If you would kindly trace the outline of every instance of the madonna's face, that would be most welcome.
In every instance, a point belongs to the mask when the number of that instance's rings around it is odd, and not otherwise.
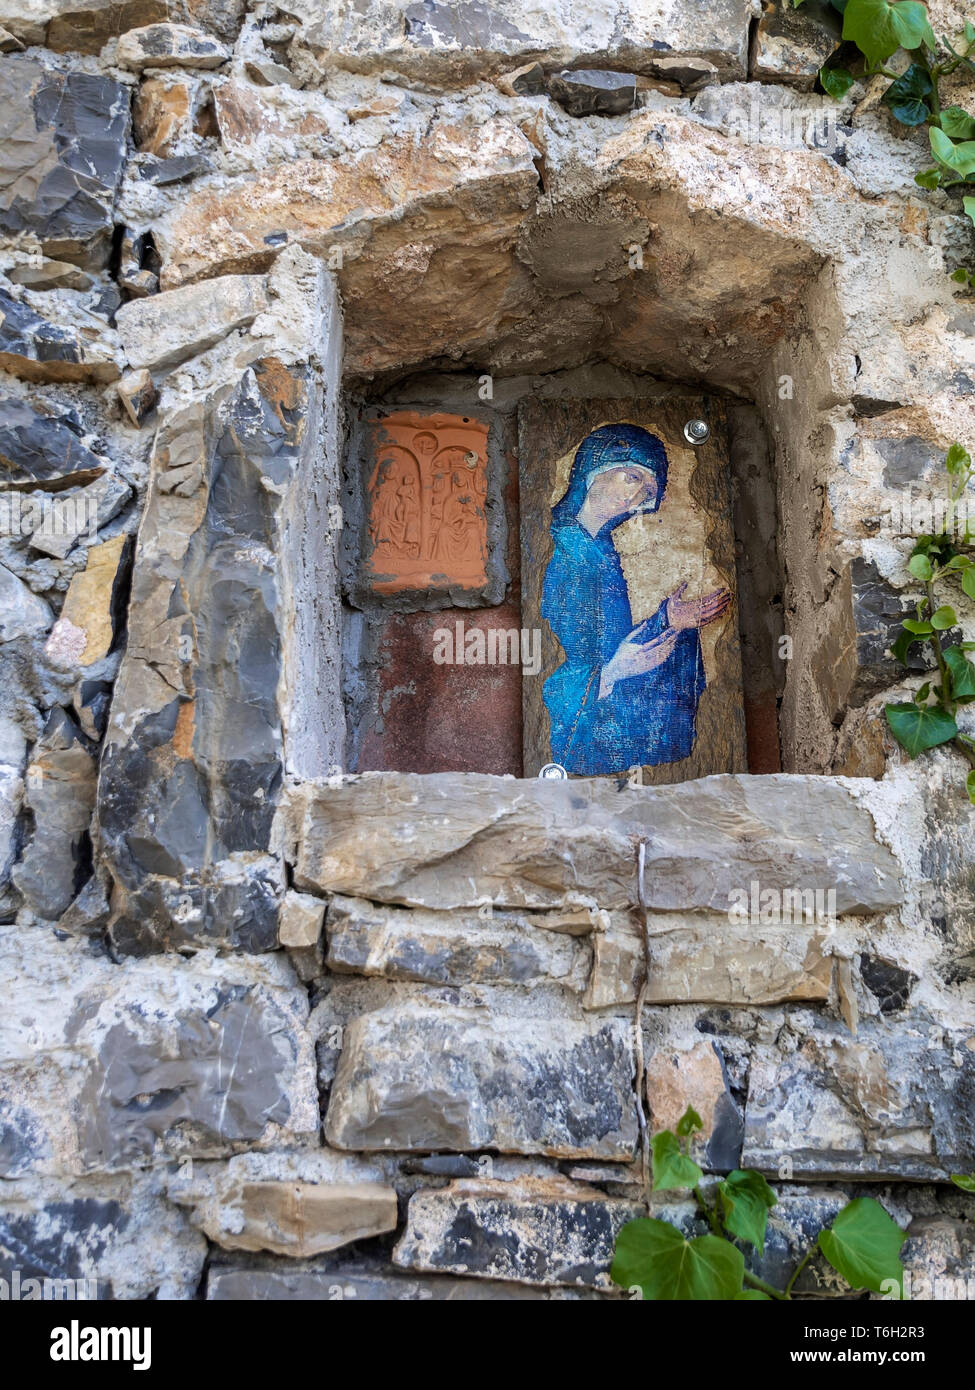
[[[657,480],[653,471],[634,463],[622,463],[598,474],[592,480],[586,498],[601,516],[614,517],[630,513],[657,499]]]

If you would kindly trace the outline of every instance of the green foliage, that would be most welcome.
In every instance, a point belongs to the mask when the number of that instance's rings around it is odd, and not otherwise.
[[[820,1232],[817,1241],[820,1249],[834,1269],[855,1289],[867,1289],[879,1293],[885,1292],[884,1283],[889,1280],[901,1282],[904,1271],[898,1254],[905,1238],[905,1233],[876,1201],[868,1198],[858,1198],[850,1202],[836,1217],[830,1228]]]
[[[652,1141],[654,1191],[688,1186],[711,1231],[688,1238],[669,1222],[643,1217],[626,1223],[619,1232],[610,1273],[613,1280],[627,1290],[639,1288],[643,1298],[656,1301],[789,1301],[799,1273],[817,1249],[852,1288],[882,1292],[881,1281],[902,1281],[903,1268],[898,1255],[906,1235],[872,1197],[852,1200],[803,1256],[784,1290],[776,1289],[748,1271],[743,1253],[734,1242],[744,1241],[763,1252],[768,1215],[778,1198],[761,1173],[736,1169],[716,1185],[713,1204],[701,1192],[702,1171],[685,1152],[690,1135],[702,1126],[700,1117],[689,1107],[675,1129],[656,1134]],[[683,1184],[673,1181],[679,1170],[687,1176]],[[957,1180],[962,1187],[968,1179]]]
[[[621,1227],[610,1273],[614,1281],[627,1288],[639,1285],[644,1299],[665,1301],[680,1300],[725,1300],[734,1298],[741,1289],[744,1275],[744,1256],[729,1242],[710,1234],[687,1240],[673,1225],[656,1219],[639,1218]]]
[[[975,546],[967,524],[961,537],[952,533],[956,509],[975,471],[970,453],[957,441],[948,448],[944,463],[948,479],[948,504],[942,533],[917,537],[907,565],[912,576],[924,586],[924,596],[917,602],[915,618],[905,619],[891,649],[896,659],[906,666],[910,649],[917,642],[929,642],[934,655],[936,682],[925,682],[911,701],[885,706],[886,719],[896,741],[913,758],[934,747],[951,743],[968,761],[972,769],[966,779],[966,795],[975,805],[975,741],[959,731],[956,716],[958,707],[975,702],[975,667],[966,654],[975,644],[966,642],[943,646],[942,636],[959,623],[954,606],[936,599],[935,586],[951,580],[959,582],[966,597],[975,598]]]
[[[961,647],[957,645],[944,649],[943,653],[944,661],[951,674],[951,695],[957,703],[971,703],[975,698],[975,667],[965,655]]]
[[[676,1126],[676,1135],[680,1138],[688,1137],[698,1130],[703,1128],[703,1120],[693,1107],[689,1106]]]
[[[971,1174],[955,1174],[951,1175],[951,1181],[961,1189],[966,1192],[975,1193],[975,1173]]]
[[[926,45],[933,53],[937,45],[928,20],[927,7],[915,0],[849,0],[844,15],[842,37],[855,43],[870,64],[879,64],[901,49],[914,50]]]
[[[768,1212],[778,1202],[775,1194],[763,1176],[752,1170],[734,1170],[718,1187],[718,1195],[724,1228],[732,1235],[749,1242],[761,1253],[764,1249]]]
[[[933,89],[930,71],[924,66],[916,63],[911,65],[901,77],[892,83],[883,96],[883,103],[890,108],[895,116],[903,125],[914,126],[924,124],[931,115],[930,99]]]
[[[840,67],[831,68],[825,67],[820,70],[819,79],[824,91],[833,98],[839,100],[845,95],[856,79],[848,69]]]
[[[914,177],[919,188],[932,189],[975,183],[975,117],[957,104],[941,105],[940,80],[963,68],[975,72],[975,25],[966,21],[961,34],[952,42],[944,35],[937,39],[930,25],[926,4],[914,0],[831,0],[834,9],[843,14],[842,39],[857,49],[861,58],[851,66],[827,65],[818,74],[823,92],[837,100],[844,98],[856,78],[881,76],[890,80],[881,100],[897,121],[908,127],[927,126],[934,167],[920,170]],[[961,266],[950,278],[970,291],[975,290],[975,271]],[[885,65],[898,54],[911,54],[911,61],[902,73]],[[965,213],[975,224],[975,198],[965,197],[962,205]],[[803,0],[792,0],[796,7]]]
[[[655,1135],[651,1143],[654,1176],[653,1191],[662,1191],[697,1186],[703,1175],[701,1168],[682,1152],[677,1135],[670,1131],[663,1131]]]
[[[958,734],[957,724],[952,716],[936,706],[912,703],[886,704],[885,711],[889,726],[896,740],[912,758],[929,749],[952,741]]]

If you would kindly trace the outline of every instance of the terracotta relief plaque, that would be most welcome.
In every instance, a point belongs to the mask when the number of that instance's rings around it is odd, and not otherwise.
[[[487,423],[475,419],[446,414],[423,415],[413,411],[400,411],[371,422],[373,463],[367,485],[367,517],[362,580],[374,594],[482,588],[488,581],[487,488]]]
[[[574,775],[629,774],[646,783],[678,781],[719,772],[746,770],[743,706],[731,505],[723,415],[719,403],[693,398],[650,400],[532,401],[519,409],[523,602],[523,626],[540,629],[541,671],[524,676],[525,774],[531,775],[552,761]],[[684,435],[686,422],[704,419],[711,428],[705,443],[692,445]]]

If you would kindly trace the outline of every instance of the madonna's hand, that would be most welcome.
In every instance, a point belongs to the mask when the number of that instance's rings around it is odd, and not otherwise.
[[[687,588],[686,580],[671,595],[667,601],[667,615],[669,625],[678,630],[702,627],[722,616],[730,606],[732,597],[728,589],[720,588],[696,600],[684,600],[681,596]]]
[[[669,628],[649,642],[643,643],[630,641],[632,634],[623,640],[610,660],[603,668],[597,698],[602,699],[610,693],[618,681],[646,673],[662,665],[671,654],[679,634],[675,628]]]

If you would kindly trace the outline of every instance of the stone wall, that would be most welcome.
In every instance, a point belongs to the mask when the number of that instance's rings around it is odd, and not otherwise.
[[[954,437],[971,444],[975,322],[946,273],[973,251],[956,199],[916,188],[914,137],[895,134],[870,85],[857,84],[838,107],[811,90],[835,36],[799,13],[784,21],[749,4],[626,6],[611,22],[598,6],[424,3],[310,5],[0,2],[0,503],[0,909],[5,999],[0,1038],[0,1262],[25,1277],[95,1277],[106,1298],[606,1298],[614,1232],[640,1208],[634,1018],[642,950],[636,851],[646,845],[651,972],[641,1031],[651,1125],[666,1128],[692,1102],[706,1120],[697,1155],[712,1174],[742,1163],[767,1173],[781,1196],[757,1271],[776,1281],[851,1192],[875,1192],[911,1235],[905,1258],[916,1275],[972,1270],[971,1202],[947,1180],[975,1166],[975,837],[954,754],[908,763],[885,734],[883,701],[921,683],[891,660],[888,636],[911,596],[908,534],[887,523],[905,498],[937,494],[939,458]],[[584,778],[563,784],[469,774],[344,773],[355,762],[364,616],[345,558],[359,500],[341,485],[355,414],[381,400],[473,413],[484,376],[501,419],[528,393],[701,390],[722,395],[738,424],[738,539],[778,553],[771,568],[739,560],[751,599],[752,700],[781,710],[781,772],[643,788]],[[786,924],[728,917],[730,896],[760,890],[835,894],[835,916]],[[517,603],[513,566],[500,553],[486,600]],[[812,1262],[801,1292],[843,1295]],[[658,1213],[690,1230],[694,1211],[664,1197]]]

